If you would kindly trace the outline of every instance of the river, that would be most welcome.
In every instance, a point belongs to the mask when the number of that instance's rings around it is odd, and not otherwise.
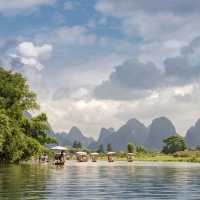
[[[102,161],[95,163],[78,163],[75,161],[68,161],[64,167],[58,167],[46,164],[36,164],[32,165],[28,164],[14,165],[4,165],[0,166],[0,200],[10,200],[27,199],[40,200],[44,199],[55,200],[69,199],[80,200],[96,200],[107,199],[111,200],[122,199],[146,199],[150,200],[157,199],[178,199],[183,200],[196,199],[200,199],[200,164],[188,163],[174,163],[168,162],[164,163],[160,162],[135,162],[131,163],[125,162],[119,162],[109,163]]]

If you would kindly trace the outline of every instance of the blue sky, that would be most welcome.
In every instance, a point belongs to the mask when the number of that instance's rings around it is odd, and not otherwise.
[[[187,130],[200,117],[199,106],[199,96],[200,56],[200,29],[199,20],[200,2],[196,0],[155,0],[151,1],[141,0],[18,0],[8,1],[2,0],[0,4],[0,63],[4,68],[19,71],[25,75],[32,89],[38,94],[38,100],[41,105],[41,111],[47,112],[51,124],[55,131],[67,131],[73,126],[78,126],[87,135],[96,137],[101,127],[112,127],[116,129],[131,118],[137,118],[147,125],[155,118],[163,115],[169,117],[175,124],[178,132],[184,135]]]

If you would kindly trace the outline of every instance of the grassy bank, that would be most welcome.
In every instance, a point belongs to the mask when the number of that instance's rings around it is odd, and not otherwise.
[[[137,161],[147,161],[164,162],[196,162],[200,163],[200,152],[198,151],[192,151],[186,150],[188,151],[177,152],[176,154],[172,154],[154,153],[156,152],[148,153],[136,153],[134,157],[134,160]],[[114,157],[115,160],[122,161],[126,161],[127,159],[126,154],[124,153],[117,153]],[[99,160],[107,160],[107,156],[104,154],[103,154],[99,156]]]
[[[169,155],[159,154],[154,156],[144,155],[139,155],[135,156],[134,160],[141,161],[160,161],[165,162],[163,161],[171,162],[169,161],[174,162],[200,162],[200,157],[195,157],[191,156],[187,157],[178,157],[173,155]]]

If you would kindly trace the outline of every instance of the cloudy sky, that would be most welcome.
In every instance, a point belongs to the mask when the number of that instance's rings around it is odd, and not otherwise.
[[[165,116],[170,118],[176,126],[178,132],[184,135],[186,131],[200,116],[200,22],[200,0],[194,0],[107,0],[0,0],[0,65],[7,69],[11,69],[23,73],[27,78],[32,88],[38,95],[38,100],[41,106],[41,110],[47,113],[51,124],[55,131],[67,131],[73,126],[78,126],[86,135],[96,137],[101,127],[112,127],[117,128],[131,118],[136,118],[148,125],[156,117]]]

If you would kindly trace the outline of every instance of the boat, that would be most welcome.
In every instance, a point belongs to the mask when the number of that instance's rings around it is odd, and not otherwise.
[[[54,165],[64,165],[65,163],[65,151],[68,149],[65,147],[60,146],[56,146],[50,149],[56,151],[56,153],[54,159]]]
[[[85,152],[80,151],[75,153],[77,154],[76,155],[77,161],[82,162],[87,162],[88,160],[88,154]]]
[[[99,154],[100,153],[94,152],[90,154],[91,156],[92,163],[93,162],[97,162],[97,158]]]
[[[117,154],[114,152],[108,152],[107,154],[108,158],[108,162],[114,162],[113,155]]]
[[[129,162],[133,162],[133,158],[134,154],[132,153],[127,153],[127,161]]]

